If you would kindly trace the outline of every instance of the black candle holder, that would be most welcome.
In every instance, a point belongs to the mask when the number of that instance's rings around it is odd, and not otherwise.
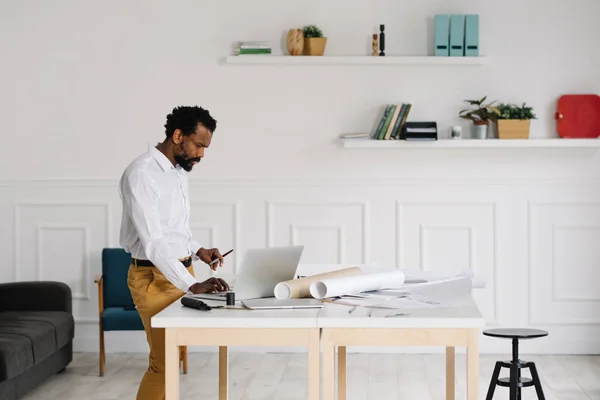
[[[379,45],[380,51],[379,56],[385,56],[385,34],[384,29],[385,31],[385,25],[383,24],[380,25],[379,41]]]

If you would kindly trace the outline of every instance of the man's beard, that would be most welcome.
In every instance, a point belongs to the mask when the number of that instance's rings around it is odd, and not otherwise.
[[[193,162],[197,162],[196,163],[200,162],[201,158],[200,157],[196,158],[187,158],[184,153],[183,155],[177,155],[175,156],[175,160],[185,171],[190,172],[194,166]]]

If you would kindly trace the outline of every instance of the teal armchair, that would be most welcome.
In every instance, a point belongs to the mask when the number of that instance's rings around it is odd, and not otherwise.
[[[94,279],[98,289],[99,321],[99,336],[100,340],[99,347],[99,375],[104,377],[105,352],[104,331],[130,331],[145,330],[142,321],[136,309],[127,284],[128,271],[131,263],[131,255],[121,248],[105,248],[102,252],[102,273]],[[183,368],[183,373],[187,374],[187,351],[185,347],[182,358]]]

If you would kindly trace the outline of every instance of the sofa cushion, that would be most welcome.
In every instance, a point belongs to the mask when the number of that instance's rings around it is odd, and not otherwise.
[[[105,309],[102,314],[102,326],[104,331],[125,331],[144,330],[144,326],[137,310],[126,310],[122,307],[111,307]]]
[[[71,313],[58,311],[32,311],[28,312],[18,312],[18,318],[23,321],[38,321],[45,322],[52,325],[54,329],[57,350],[72,341],[74,337],[74,319]],[[0,321],[2,321],[2,314],[10,314],[10,312],[5,313],[0,313]]]
[[[17,376],[30,368],[34,365],[34,358],[30,340],[28,337],[18,334],[12,334],[0,332],[0,382]]]
[[[68,312],[54,311],[46,312],[40,311],[26,312],[19,311],[15,312],[0,312],[0,380],[9,379],[23,372],[35,364],[40,362],[71,341],[74,336],[74,323],[72,315]]]

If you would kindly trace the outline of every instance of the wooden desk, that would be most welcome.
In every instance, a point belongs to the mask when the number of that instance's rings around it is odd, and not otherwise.
[[[179,346],[210,345],[219,346],[219,400],[228,400],[228,346],[306,346],[308,350],[308,400],[316,400],[320,399],[320,372],[319,331],[317,324],[318,309],[294,310],[270,310],[258,311],[222,309],[214,309],[210,311],[200,311],[182,306],[178,300],[152,318],[151,323],[153,327],[165,328],[166,359],[165,364],[166,400],[179,399]],[[221,302],[204,301],[210,305],[217,305]]]
[[[479,359],[478,338],[485,321],[473,300],[469,299],[459,307],[438,308],[411,310],[394,310],[371,309],[359,307],[349,314],[351,307],[343,305],[328,304],[318,316],[318,325],[321,329],[321,343],[323,355],[322,363],[324,400],[335,400],[335,350],[338,349],[338,400],[346,400],[346,346],[446,346],[446,400],[454,400],[455,389],[454,385],[455,375],[455,346],[465,346],[467,350],[467,400],[476,400],[478,396],[478,363]],[[411,315],[386,318],[380,315],[399,313],[397,312],[407,312]],[[369,318],[368,313],[372,310],[373,314]]]

